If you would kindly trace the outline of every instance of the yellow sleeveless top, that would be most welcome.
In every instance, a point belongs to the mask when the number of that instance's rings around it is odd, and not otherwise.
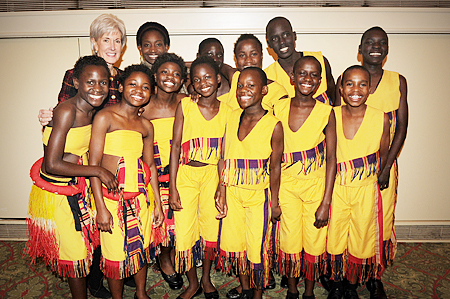
[[[222,141],[225,131],[226,124],[231,108],[224,103],[220,103],[219,112],[210,121],[206,120],[201,113],[197,104],[191,101],[190,97],[186,97],[181,100],[184,120],[182,136],[181,155],[181,164],[186,164],[190,161],[197,161],[208,164],[217,164],[221,154]]]
[[[400,86],[399,73],[391,71],[383,70],[383,74],[381,80],[378,85],[374,93],[370,94],[366,102],[367,105],[375,108],[385,112],[389,116],[390,122],[390,137],[391,143],[395,134],[397,122],[397,113],[399,106],[401,93],[400,92]]]
[[[249,189],[264,189],[269,187],[269,159],[272,152],[271,141],[272,136],[275,126],[279,121],[278,119],[269,113],[265,114],[254,127],[248,135],[240,142],[238,135],[239,124],[242,111],[236,109],[230,116],[227,128],[225,139],[224,167],[222,175],[223,183],[227,186],[236,186]]]
[[[268,78],[281,84],[286,90],[291,98],[295,96],[295,87],[291,83],[290,77],[284,70],[281,66],[277,60],[264,70]],[[320,62],[322,69],[321,77],[322,77],[320,85],[313,97],[323,103],[330,104],[329,98],[326,93],[327,89],[327,81],[325,65],[323,56],[320,51],[317,52],[303,51],[303,56],[314,56]]]
[[[334,108],[336,119],[336,125],[337,143],[336,156],[338,165],[336,183],[349,186],[358,186],[367,185],[373,183],[377,180],[377,172],[380,166],[379,150],[384,124],[384,112],[374,108],[367,106],[364,118],[356,134],[351,140],[346,138],[344,134],[342,120],[342,106]]]
[[[158,169],[165,167],[169,164],[170,156],[170,151],[173,134],[174,117],[169,117],[167,118],[163,118],[150,120],[154,127],[154,156],[155,164]]]
[[[124,191],[129,192],[139,192],[138,181],[138,159],[141,158],[143,150],[143,142],[142,135],[140,132],[129,130],[117,130],[107,133],[105,138],[104,153],[105,154],[116,156],[124,159],[125,167],[125,174]]]
[[[288,95],[287,91],[282,85],[275,81],[274,81],[268,85],[268,93],[263,98],[262,103],[262,107],[272,113],[274,104],[281,98]],[[225,97],[222,96],[218,98],[221,101],[223,101],[229,105],[233,110],[238,109],[242,110],[239,105],[236,94],[237,88],[238,79],[241,71],[236,71],[233,76],[232,81],[230,85],[230,89],[229,93],[225,94],[227,96]]]
[[[91,129],[92,125],[86,125],[86,126],[71,128],[67,133],[65,145],[64,152],[76,155],[81,157],[88,152],[91,134]],[[43,144],[47,146],[52,131],[52,127],[46,126],[43,133]]]
[[[309,116],[300,128],[294,133],[289,126],[289,116],[291,99],[283,99],[274,106],[274,114],[282,122],[284,134],[284,148],[282,168],[283,173],[293,177],[305,179],[306,178],[314,178],[325,177],[326,166],[326,151],[324,130],[328,123],[329,117],[333,107],[317,101]]]

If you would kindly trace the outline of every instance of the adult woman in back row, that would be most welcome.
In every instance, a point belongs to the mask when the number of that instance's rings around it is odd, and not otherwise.
[[[112,76],[109,79],[109,91],[107,97],[99,109],[120,102],[120,95],[118,88],[119,84],[117,79],[123,71],[114,66],[120,58],[122,50],[126,42],[126,30],[124,22],[116,16],[111,14],[102,14],[93,21],[90,26],[90,44],[93,53],[105,60]],[[103,274],[100,268],[100,263],[101,251],[99,246],[94,251],[92,264],[88,278],[88,287],[90,292],[94,297],[101,298],[111,298],[111,293],[102,285]],[[58,103],[63,102],[76,95],[77,91],[73,83],[73,69],[68,69],[65,74],[60,92],[58,96]],[[47,125],[51,120],[53,116],[53,107],[48,110],[44,109],[39,111],[39,120],[42,126]],[[133,278],[125,282],[127,285],[134,284]]]

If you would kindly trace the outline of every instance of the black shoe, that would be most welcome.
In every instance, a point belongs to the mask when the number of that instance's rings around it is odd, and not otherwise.
[[[280,287],[283,288],[287,289],[288,287],[288,280],[286,275],[283,275],[280,282]]]
[[[276,282],[274,277],[272,276],[271,278],[269,275],[268,285],[264,288],[267,289],[275,289],[276,285]]]
[[[327,299],[342,299],[344,292],[343,284],[341,281],[337,282],[333,281],[331,285],[329,295],[328,293]]]
[[[320,282],[323,287],[323,288],[329,292],[330,292],[331,288],[332,280],[331,282],[330,278],[324,275],[320,275],[319,278]]]
[[[286,299],[299,299],[299,295],[298,291],[297,293],[292,293],[288,291],[287,290]]]
[[[366,286],[370,293],[370,299],[387,299],[387,295],[386,294],[382,283],[381,280],[376,280],[370,279],[366,284]]]
[[[217,290],[216,290],[212,292],[207,293],[205,292],[204,291],[204,295],[206,299],[219,299],[219,294]]]
[[[226,293],[226,297],[229,299],[236,299],[240,298],[240,294],[241,295],[237,290],[237,287],[231,289]]]
[[[124,278],[124,285],[132,288],[136,288],[136,285],[134,280],[134,276],[129,276],[131,277]]]
[[[253,299],[253,289],[249,289],[251,290],[242,290],[242,293],[240,295],[240,299]]]
[[[315,299],[315,295],[312,295],[308,296],[304,294],[302,295],[302,299]]]
[[[344,299],[359,299],[359,297],[356,290],[352,289],[348,289],[346,288],[344,292]]]
[[[94,288],[90,286],[88,288],[90,293],[93,297],[100,298],[109,299],[107,298],[112,298],[112,296],[109,290],[104,287],[102,283],[99,288]]]
[[[161,269],[161,274],[164,280],[168,283],[169,287],[173,290],[180,290],[183,285],[183,280],[180,274],[175,272],[173,274],[169,275],[166,275]]]
[[[191,298],[197,297],[197,296],[201,295],[203,291],[201,286],[200,285],[196,292]],[[184,299],[182,298],[179,296],[178,295],[176,299]]]

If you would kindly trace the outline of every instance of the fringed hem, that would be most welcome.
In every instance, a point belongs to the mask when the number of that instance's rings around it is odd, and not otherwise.
[[[315,281],[319,280],[319,276],[325,273],[326,264],[327,258],[326,252],[319,256],[315,256],[308,254],[303,251],[301,253],[291,254],[285,253],[279,249],[276,256],[277,260],[277,272],[281,275],[285,275],[288,277],[303,277],[308,280]]]
[[[148,247],[144,249],[143,256],[139,254],[136,254],[122,261],[112,261],[102,257],[102,270],[104,274],[107,278],[117,279],[117,280],[126,278],[131,276],[135,274],[140,270],[151,260],[150,253],[151,249]]]
[[[202,253],[201,242],[200,240],[197,240],[192,248],[189,249],[184,251],[176,251],[175,262],[175,268],[176,272],[181,274],[186,272],[196,265],[198,261],[200,261],[202,257]]]
[[[76,261],[72,261],[60,260],[58,262],[58,275],[64,277],[75,278],[79,278],[86,277],[89,273],[89,269],[92,263],[92,260],[88,258],[85,259]]]
[[[160,244],[161,246],[168,247],[174,247],[175,245],[175,234],[171,231],[169,231],[166,236],[166,238],[164,238]]]
[[[58,272],[58,267],[59,247],[56,235],[55,225],[54,221],[41,219],[41,221],[35,219],[27,218],[28,228],[28,239],[23,254],[31,257],[31,263],[35,265],[37,258],[43,258],[45,264],[50,267],[53,272]]]
[[[370,279],[376,279],[380,273],[384,270],[383,265],[382,265],[375,260],[377,260],[376,256],[364,259],[361,259],[353,256],[347,252],[343,254],[337,255],[331,255],[330,261],[331,271],[331,279],[337,281],[342,280],[344,276],[347,280],[352,281],[356,280],[359,283],[364,283]]]
[[[201,237],[202,251],[202,259],[207,259],[213,261],[215,260],[216,252],[217,242],[215,242],[207,241],[202,238]]]
[[[384,266],[388,266],[392,265],[394,259],[397,251],[397,243],[395,239],[391,238],[392,239],[383,241],[383,262]]]
[[[224,185],[228,186],[249,185],[258,185],[264,183],[268,177],[268,159],[226,159],[224,162],[224,167],[222,173],[222,178]]]
[[[325,273],[327,254],[325,253],[321,254],[323,255],[315,256],[306,253],[304,253],[304,257],[302,265],[303,267],[303,272],[302,274],[305,279],[313,281],[317,281],[319,280],[319,276]]]

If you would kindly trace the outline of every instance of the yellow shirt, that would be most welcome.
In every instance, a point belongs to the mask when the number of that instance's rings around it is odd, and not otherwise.
[[[92,125],[86,125],[86,126],[71,128],[68,132],[66,138],[64,152],[73,154],[81,157],[88,152],[91,134],[91,129]],[[43,144],[47,146],[52,131],[52,127],[46,126],[43,133]]]
[[[150,120],[154,127],[154,156],[155,164],[158,169],[165,167],[169,164],[171,144],[173,135],[173,131],[174,117],[169,117],[167,118],[163,118]]]

